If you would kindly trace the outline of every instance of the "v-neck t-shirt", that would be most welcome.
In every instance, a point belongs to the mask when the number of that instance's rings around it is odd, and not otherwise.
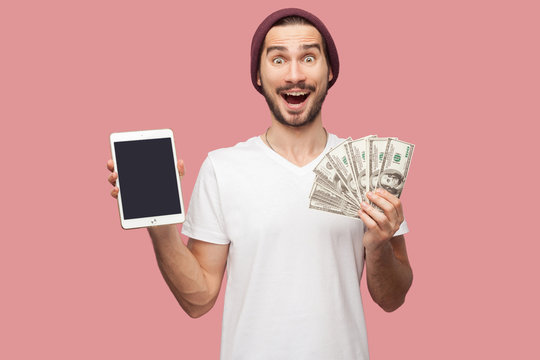
[[[313,169],[327,152],[344,140],[330,133],[323,153],[301,168],[290,162],[269,148],[258,136],[231,147],[210,152],[203,164],[193,191],[182,233],[192,238],[216,244],[229,244],[227,267],[227,282],[222,327],[221,360],[239,360],[276,359],[313,360],[368,359],[367,338],[360,289],[360,284],[364,263],[364,251],[362,241],[364,226],[361,220],[315,210],[309,208],[309,195],[315,176]],[[404,222],[396,235],[407,233],[407,226]]]

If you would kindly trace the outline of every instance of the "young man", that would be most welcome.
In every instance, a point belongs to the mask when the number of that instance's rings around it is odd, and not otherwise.
[[[201,167],[182,232],[190,238],[186,248],[175,225],[149,228],[159,266],[167,283],[183,309],[192,317],[199,317],[209,311],[215,303],[226,267],[228,277],[223,318],[221,359],[310,359],[368,359],[366,332],[360,292],[360,281],[365,261],[368,286],[372,298],[386,311],[393,311],[402,304],[412,281],[412,274],[406,252],[403,233],[407,232],[400,200],[381,189],[367,196],[384,211],[380,212],[362,203],[361,221],[308,209],[308,197],[314,178],[313,168],[330,148],[342,141],[326,131],[322,125],[321,108],[328,89],[335,83],[339,70],[337,50],[328,30],[317,17],[300,9],[283,9],[272,14],[261,23],[253,38],[251,68],[253,84],[265,97],[270,109],[272,122],[265,133],[232,147],[211,152]],[[114,185],[117,174],[113,172],[109,180]],[[179,172],[183,174],[183,164],[179,163]],[[112,195],[117,196],[117,188],[113,188]]]

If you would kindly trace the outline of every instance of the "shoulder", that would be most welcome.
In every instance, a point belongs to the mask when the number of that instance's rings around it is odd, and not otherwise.
[[[262,140],[258,137],[254,137],[230,147],[217,149],[209,152],[200,169],[200,174],[211,175],[221,179],[230,177],[230,175],[239,174],[250,169],[256,168],[260,163],[264,161],[264,150]]]
[[[212,164],[217,165],[226,164],[231,165],[236,162],[249,159],[255,157],[259,156],[261,151],[260,143],[261,141],[259,137],[253,137],[245,141],[240,142],[233,146],[214,150],[208,153],[208,159]]]
[[[251,169],[257,164],[258,160],[256,154],[261,152],[257,140],[262,141],[258,138],[254,137],[233,146],[214,150],[209,152],[207,156],[204,160],[200,168],[197,180],[207,188],[217,186],[237,179],[242,173]]]

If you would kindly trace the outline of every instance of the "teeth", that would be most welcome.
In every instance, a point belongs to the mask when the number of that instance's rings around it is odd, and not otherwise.
[[[308,94],[307,92],[287,92],[286,95],[291,96],[302,96]]]

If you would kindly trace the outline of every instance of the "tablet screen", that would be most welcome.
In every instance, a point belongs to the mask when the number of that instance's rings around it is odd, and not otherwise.
[[[115,142],[116,163],[121,189],[121,200],[125,219],[131,219],[176,214],[182,213],[177,182],[177,170],[174,161],[171,138],[158,138],[154,139]]]

